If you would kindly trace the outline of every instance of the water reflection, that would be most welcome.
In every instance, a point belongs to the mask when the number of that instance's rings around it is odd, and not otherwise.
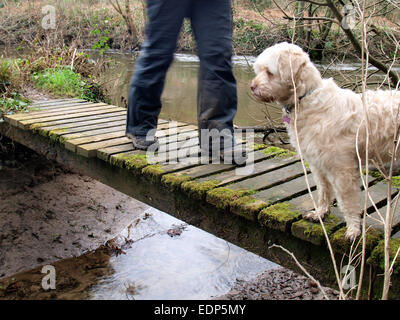
[[[251,279],[265,270],[278,267],[278,265],[192,226],[183,224],[180,220],[154,209],[150,209],[142,218],[135,222],[131,227],[124,230],[120,237],[133,241],[130,248],[125,250],[125,254],[111,257],[109,265],[113,271],[98,282],[88,293],[90,299],[206,299],[226,293],[232,286],[236,278]]]

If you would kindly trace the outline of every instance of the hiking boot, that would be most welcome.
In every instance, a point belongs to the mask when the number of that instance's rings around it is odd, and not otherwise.
[[[138,136],[132,135],[134,134],[127,133],[127,137],[131,139],[134,147],[135,149],[146,150],[151,146],[154,151],[158,149],[159,147],[159,143],[157,137]]]

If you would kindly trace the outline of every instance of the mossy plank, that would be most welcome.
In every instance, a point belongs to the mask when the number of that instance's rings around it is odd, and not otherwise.
[[[231,212],[237,215],[244,217],[249,220],[255,221],[256,220],[258,215],[261,210],[268,206],[269,205],[265,202],[261,200],[255,199],[251,196],[244,196],[235,200],[230,203],[230,212]]]
[[[289,203],[280,203],[269,206],[260,211],[258,215],[258,220],[261,225],[268,228],[282,231],[283,232],[290,232],[290,229],[293,223],[301,219],[301,214],[294,206]]]
[[[109,159],[115,155],[122,154],[120,153],[125,153],[134,151],[133,146],[131,142],[128,143],[116,146],[108,147],[97,150],[97,157],[105,161],[109,161]]]
[[[326,239],[320,222],[313,222],[305,219],[301,219],[291,225],[291,233],[296,237],[305,241],[307,241],[316,245],[321,245],[325,243]],[[338,229],[338,228],[344,224],[333,214],[329,214],[328,216],[324,217],[323,222],[328,236]]]
[[[260,162],[254,163],[254,166],[250,173],[240,174],[240,170],[236,170],[224,172],[215,175],[211,178],[221,181],[219,186],[223,186],[230,183],[236,182],[256,176],[262,173],[266,173],[270,171],[275,170],[293,163],[297,162],[298,160],[292,158],[276,159],[268,159],[268,155],[261,152],[254,152],[254,161],[259,161],[263,159],[267,159]],[[207,179],[206,177],[202,179]]]
[[[330,241],[333,249],[335,253],[349,255],[352,244],[352,242],[345,238],[345,234],[347,229],[348,228],[344,227],[338,230],[330,235]],[[383,235],[382,233],[372,228],[368,228],[366,236],[366,252],[367,256],[369,255],[381,239]],[[354,242],[353,249],[353,255],[362,252],[362,242],[359,236]]]
[[[206,193],[217,186],[218,185],[218,181],[214,180],[204,181],[205,182],[200,182],[197,180],[193,180],[191,181],[187,181],[182,183],[181,188],[183,191],[191,197],[198,200],[205,200]]]
[[[253,195],[254,198],[273,204],[279,202],[285,201],[290,198],[292,198],[301,194],[308,192],[307,184],[306,183],[305,176],[301,176],[297,178],[290,181],[265,190],[259,192]],[[311,188],[315,187],[315,183],[312,177],[312,174],[308,174],[307,176],[309,184]]]
[[[235,183],[229,185],[229,189],[241,189],[243,188],[248,189],[252,189],[256,190],[265,189],[284,182],[294,179],[298,177],[304,173],[303,169],[300,163],[294,163],[294,164],[275,170],[267,172],[267,173]]]
[[[111,106],[109,107],[103,107],[99,110],[95,111],[74,113],[67,115],[63,115],[51,116],[37,119],[18,121],[18,127],[25,129],[29,128],[32,125],[36,123],[44,124],[44,123],[53,121],[58,120],[74,119],[75,121],[79,119],[83,121],[85,117],[94,116],[92,115],[102,116],[107,119],[107,114],[120,111],[124,111],[124,109],[116,107]]]
[[[371,254],[367,261],[368,264],[373,265],[379,268],[379,271],[384,271],[384,265],[385,267],[384,258],[385,257],[384,250],[384,240],[381,240],[375,248],[373,249]],[[391,265],[396,254],[400,247],[400,238],[391,238],[389,242],[389,247],[390,265]],[[393,266],[393,274],[400,274],[400,260],[398,256]]]
[[[246,189],[234,190],[224,187],[220,187],[211,190],[207,192],[206,197],[206,201],[211,204],[212,204],[219,209],[224,210],[229,209],[232,203],[240,198],[249,195],[254,191]]]
[[[67,123],[71,129],[86,126],[97,124],[111,123],[115,121],[126,120],[126,111],[119,111],[108,114],[105,118],[103,114],[74,119],[64,119],[46,122],[44,123],[35,123],[35,127],[42,127],[50,130],[56,128],[60,126],[64,127]]]
[[[174,173],[170,173],[172,174],[166,174],[162,176],[161,181],[161,182],[171,190],[174,191],[180,189],[182,183],[192,180],[192,177],[191,177],[187,175],[178,175]]]
[[[18,113],[13,115],[13,119],[18,120],[33,119],[52,115],[67,114],[75,112],[79,112],[83,110],[93,110],[93,108],[97,108],[100,106],[107,106],[107,104],[101,103],[96,103],[89,102],[85,103],[78,103],[69,105],[62,108],[48,109],[45,110],[41,109],[39,111],[35,111],[24,113]]]

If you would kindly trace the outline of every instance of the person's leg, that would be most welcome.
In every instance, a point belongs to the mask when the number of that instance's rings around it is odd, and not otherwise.
[[[230,0],[193,0],[192,10],[190,14],[192,26],[197,44],[198,55],[200,59],[197,109],[198,107],[198,122],[199,130],[206,129],[222,132],[225,137],[228,133],[228,138],[233,135],[233,119],[237,110],[237,95],[236,82],[232,70],[232,28]],[[201,136],[200,131],[201,146],[204,151],[209,147],[209,139],[205,139],[206,135]],[[223,144],[219,146],[223,149]]]
[[[148,20],[145,33],[145,39],[139,57],[136,61],[130,87],[126,130],[127,136],[146,136],[150,130],[156,129],[158,118],[161,108],[161,96],[168,68],[172,62],[177,40],[182,23],[190,4],[190,0],[146,0],[147,6]]]

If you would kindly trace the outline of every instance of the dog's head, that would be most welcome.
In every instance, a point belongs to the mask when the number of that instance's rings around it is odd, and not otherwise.
[[[320,77],[319,73],[310,61],[308,54],[304,52],[301,48],[296,45],[283,42],[268,48],[258,56],[254,65],[254,69],[256,76],[253,80],[251,86],[252,93],[259,101],[268,102],[278,102],[283,104],[292,103],[294,92],[294,83],[298,94],[303,94],[302,91],[306,92],[307,90],[309,80],[304,73],[311,72],[315,77],[315,70],[317,73],[317,77]]]

